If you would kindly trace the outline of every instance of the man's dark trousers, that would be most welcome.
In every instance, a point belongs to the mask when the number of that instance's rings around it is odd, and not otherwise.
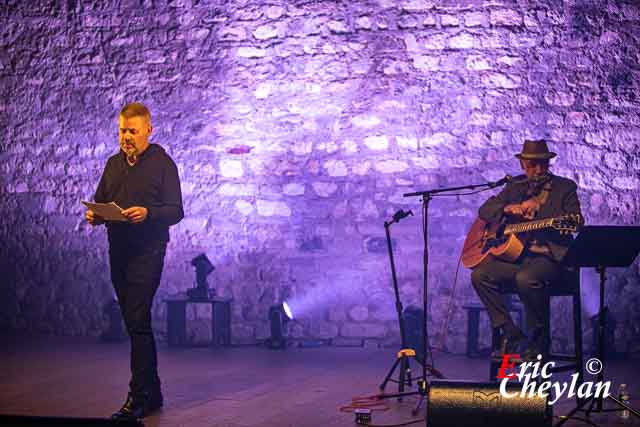
[[[110,241],[109,253],[112,280],[124,319],[131,341],[131,371],[130,392],[135,396],[142,398],[151,394],[160,393],[160,381],[157,371],[157,352],[151,324],[151,309],[154,296],[160,283],[166,249],[166,242],[162,241],[133,242],[129,241],[119,242]]]
[[[562,272],[560,264],[543,255],[531,255],[524,256],[515,263],[505,262],[490,256],[472,271],[471,277],[472,283],[479,297],[487,309],[493,328],[504,327],[505,323],[513,323],[505,304],[504,293],[517,291],[525,309],[529,338],[536,342],[540,349],[547,349],[549,344],[549,288]]]

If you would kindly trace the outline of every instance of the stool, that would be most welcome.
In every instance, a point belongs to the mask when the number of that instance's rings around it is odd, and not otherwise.
[[[215,347],[222,346],[229,346],[231,343],[231,330],[230,325],[231,313],[230,306],[231,298],[214,297],[204,300],[191,300],[185,296],[178,295],[164,300],[167,305],[167,337],[169,346],[188,346],[186,335],[186,308],[187,304],[210,304],[212,308],[212,335],[211,346]]]
[[[469,358],[473,357],[485,356],[491,353],[491,348],[482,350],[478,349],[479,323],[480,313],[488,311],[484,305],[475,303],[462,306],[467,312],[467,333],[466,354]],[[506,304],[510,313],[516,313],[518,321],[517,323],[520,329],[523,329],[524,325],[524,317],[522,307],[519,305],[513,305],[510,294]]]
[[[563,296],[570,296],[572,300],[574,343],[574,354],[555,354],[550,351],[549,360],[554,361],[568,362],[568,363],[555,366],[547,371],[551,373],[567,371],[578,372],[578,386],[583,383],[584,373],[584,368],[582,338],[582,314],[580,284],[580,276],[579,269],[574,270],[564,269],[559,279],[549,287],[549,293],[550,301],[552,297]],[[490,381],[496,381],[498,370],[502,362],[502,358],[491,358],[489,377]],[[497,345],[498,338],[495,333],[492,338],[493,346]],[[509,289],[506,293],[516,293],[515,289]]]

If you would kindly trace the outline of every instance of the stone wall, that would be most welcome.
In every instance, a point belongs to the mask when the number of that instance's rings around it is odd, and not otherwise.
[[[422,243],[419,199],[401,197],[408,191],[484,182],[520,172],[514,157],[525,137],[546,138],[558,155],[553,172],[575,179],[588,223],[637,225],[640,215],[640,103],[640,6],[632,0],[539,0],[201,1],[5,1],[0,11],[1,171],[0,326],[5,329],[65,334],[98,334],[103,327],[102,305],[111,297],[104,228],[87,226],[79,200],[91,199],[107,157],[117,152],[117,112],[126,102],[141,101],[151,107],[155,129],[152,141],[165,147],[180,167],[186,218],[174,228],[153,318],[160,336],[166,332],[163,297],[191,288],[196,277],[188,261],[204,251],[217,268],[208,280],[221,295],[233,296],[233,335],[235,343],[254,343],[268,336],[267,307],[288,298],[300,317],[289,325],[292,337],[321,338],[335,345],[387,345],[399,341],[383,224],[397,209],[412,209],[415,214],[392,228],[403,305],[420,304],[422,288]],[[442,325],[451,304],[451,326],[445,343],[450,350],[463,352],[466,332],[462,305],[475,299],[467,270],[461,269],[456,288],[453,282],[462,241],[479,205],[491,192],[470,196],[433,199],[429,211],[430,259],[430,326],[433,343],[440,346]],[[637,349],[640,319],[639,262],[630,268],[612,272],[606,296],[619,322],[617,332],[620,349]],[[568,311],[554,302],[555,346],[567,348]],[[586,273],[584,291],[586,314],[593,314],[597,290],[593,273]],[[192,308],[194,319],[207,315]]]

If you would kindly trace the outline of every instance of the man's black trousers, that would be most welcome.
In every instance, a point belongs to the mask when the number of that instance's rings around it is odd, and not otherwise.
[[[142,243],[122,242],[115,242],[111,241],[109,251],[112,282],[114,286],[126,327],[130,336],[131,344],[131,372],[130,391],[133,395],[142,396],[160,391],[160,381],[157,371],[157,355],[151,320],[151,309],[154,296],[160,283],[166,249],[166,241],[155,241]]]
[[[515,263],[505,262],[491,256],[486,259],[472,271],[471,278],[473,286],[487,309],[493,328],[503,327],[507,324],[514,325],[505,304],[504,293],[516,291],[525,309],[527,327],[530,339],[536,340],[542,348],[548,348],[549,332],[549,288],[562,272],[562,266],[544,255],[525,255]]]

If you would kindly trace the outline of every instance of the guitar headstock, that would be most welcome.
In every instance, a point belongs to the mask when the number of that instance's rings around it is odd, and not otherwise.
[[[573,233],[577,232],[584,223],[583,217],[579,214],[568,214],[555,218],[554,217],[551,227],[557,230],[562,234],[566,234]]]

